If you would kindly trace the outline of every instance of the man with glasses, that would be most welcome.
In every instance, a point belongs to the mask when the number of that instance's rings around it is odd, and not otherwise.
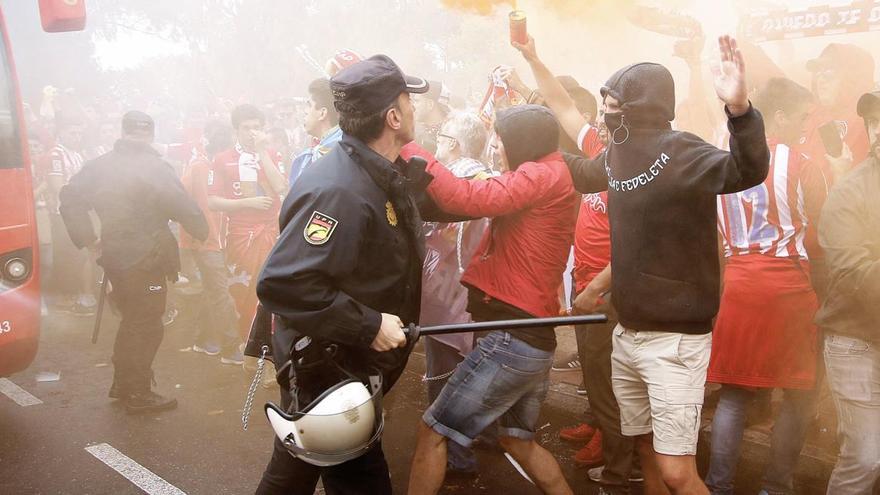
[[[486,220],[474,220],[469,222],[447,223],[425,223],[426,259],[423,270],[423,284],[420,319],[422,325],[471,322],[467,309],[467,290],[460,284],[461,276],[471,259],[488,224]],[[457,177],[481,179],[493,176],[492,169],[479,160],[488,136],[485,125],[475,113],[453,112],[439,130],[437,137],[437,159]],[[451,334],[423,339],[426,357],[426,378],[428,402],[434,402],[458,364],[472,351],[474,342],[473,334]],[[451,440],[447,449],[447,471],[453,477],[471,477],[477,475],[477,459],[472,449]],[[404,147],[404,156],[411,151],[419,154],[413,143]]]
[[[434,81],[429,81],[429,91],[424,94],[413,96],[416,122],[416,142],[429,152],[434,153],[437,149],[437,140],[440,129],[450,112],[449,102],[451,97],[448,89],[442,82]]]

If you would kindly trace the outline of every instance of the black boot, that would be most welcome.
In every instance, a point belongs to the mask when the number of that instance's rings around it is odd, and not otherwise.
[[[118,386],[114,383],[111,387],[108,393],[108,397],[112,399],[121,399],[125,398],[123,393]]]
[[[119,399],[123,400],[127,398],[130,394],[125,388],[121,386],[114,380],[108,393],[108,397],[112,399]]]
[[[166,397],[151,391],[145,391],[131,394],[124,399],[126,409],[129,414],[135,414],[151,412],[157,412],[177,408],[177,399]]]

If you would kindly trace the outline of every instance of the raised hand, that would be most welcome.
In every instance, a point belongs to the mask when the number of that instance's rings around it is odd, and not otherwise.
[[[518,92],[525,97],[528,97],[531,90],[525,85],[515,69],[512,69],[504,75],[503,78],[508,84],[512,89]]]
[[[531,62],[539,60],[536,49],[534,37],[528,35],[528,40],[524,45],[514,41],[511,41],[511,45],[522,53],[527,62]]]
[[[720,65],[713,68],[714,82],[715,91],[718,96],[726,105],[730,114],[734,117],[742,115],[748,111],[749,105],[745,71],[745,63],[741,52],[737,46],[736,39],[726,35],[719,37]]]

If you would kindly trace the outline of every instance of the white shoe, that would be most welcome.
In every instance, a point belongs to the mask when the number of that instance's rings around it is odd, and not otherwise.
[[[602,479],[602,474],[605,466],[600,466],[589,469],[587,474],[590,480],[595,482],[600,483]],[[643,477],[637,474],[631,474],[628,481],[634,483],[639,483],[644,481]]]

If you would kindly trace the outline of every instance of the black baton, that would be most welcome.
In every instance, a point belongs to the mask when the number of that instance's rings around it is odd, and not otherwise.
[[[99,298],[96,310],[96,319],[91,339],[91,344],[96,344],[98,339],[103,312],[103,309],[106,296],[107,283],[108,279],[106,273],[102,273]]]
[[[404,328],[404,333],[413,341],[424,335],[438,335],[456,333],[469,333],[502,330],[514,330],[531,328],[550,327],[606,323],[608,319],[607,315],[601,314],[590,315],[520,319],[514,320],[503,320],[442,325],[422,327],[412,324]]]

